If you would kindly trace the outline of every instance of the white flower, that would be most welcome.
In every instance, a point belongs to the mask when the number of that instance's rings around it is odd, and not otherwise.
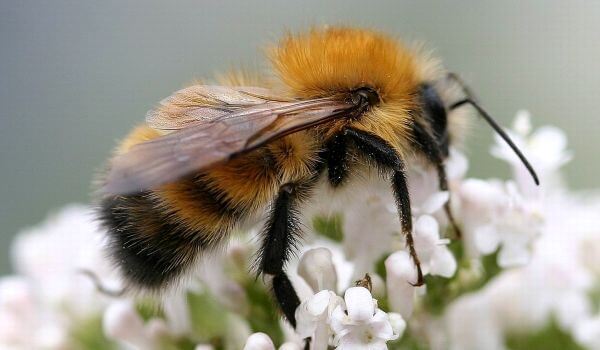
[[[0,348],[14,349],[43,348],[59,348],[66,347],[68,343],[68,320],[62,315],[42,307],[36,298],[35,290],[28,280],[20,276],[8,276],[0,278]]]
[[[387,349],[386,342],[398,338],[398,334],[395,334],[387,314],[377,308],[376,302],[366,288],[360,287],[352,287],[347,290],[344,298],[346,306],[346,310],[340,305],[333,312],[331,319],[331,326],[335,334],[334,342],[337,348],[342,350],[357,349]]]
[[[398,337],[401,337],[406,329],[407,325],[405,320],[404,319],[400,314],[392,312],[390,312],[389,314],[388,312],[388,317],[393,330],[394,334],[398,335]]]
[[[503,267],[509,267],[523,265],[529,261],[531,252],[531,245],[535,237],[539,234],[544,219],[537,202],[526,200],[512,182],[486,181],[475,179],[468,179],[463,182],[459,190],[459,196],[461,200],[461,208],[467,253],[472,257],[476,257],[480,254],[487,255],[492,253],[499,249],[498,264]]]
[[[267,334],[260,332],[250,335],[243,349],[246,350],[275,350],[275,346],[270,338]]]
[[[429,215],[422,215],[416,220],[414,228],[414,238],[415,248],[420,259],[424,275],[425,274],[437,275],[448,278],[454,275],[457,265],[455,258],[446,246],[450,242],[446,239],[440,239],[439,225],[435,219]]]
[[[61,304],[72,312],[82,315],[97,311],[103,306],[102,299],[91,279],[80,272],[84,270],[91,271],[96,275],[103,285],[112,290],[119,290],[120,286],[118,278],[111,265],[105,257],[105,236],[95,220],[91,208],[79,205],[71,205],[64,208],[39,225],[25,230],[19,233],[14,241],[12,250],[14,265],[17,272],[27,277],[35,287],[36,293],[43,303],[54,305]]]
[[[199,344],[193,349],[196,350],[214,350],[214,347],[210,345],[204,344]]]
[[[202,281],[202,287],[208,289],[213,296],[224,306],[241,314],[247,314],[249,306],[245,290],[229,275],[231,271],[247,273],[247,266],[253,251],[255,248],[253,244],[249,244],[238,237],[235,237],[230,241],[225,254],[222,250],[202,256],[197,273],[198,281]],[[189,285],[188,288],[198,290],[198,286]],[[258,234],[257,232],[251,231],[250,234]]]
[[[446,171],[448,180],[451,187],[453,182],[461,181],[465,176],[467,172],[469,164],[467,157],[460,151],[453,147],[450,147],[449,152],[449,156],[446,162]]]
[[[409,186],[412,213],[415,217],[424,214],[434,215],[439,222],[445,225],[447,221],[446,215],[440,211],[443,206],[449,199],[450,193],[446,191],[440,191],[438,173],[431,167],[423,168],[422,166],[416,165],[409,169]],[[451,193],[465,175],[468,168],[468,161],[464,155],[454,148],[450,148],[449,155],[445,165],[447,177]],[[394,202],[388,209],[392,212],[396,210]]]
[[[407,320],[412,314],[416,288],[412,284],[417,283],[417,270],[409,255],[406,251],[397,251],[389,256],[385,261],[385,265],[387,278],[386,282],[388,299],[392,310],[399,313]]]
[[[298,273],[309,285],[315,292],[322,290],[335,290],[337,286],[337,275],[335,267],[333,263],[332,254],[330,250],[326,248],[316,248],[306,251],[301,258],[298,267]]]
[[[535,188],[526,170],[510,149],[498,139],[491,153],[511,163],[515,178],[509,181],[464,179],[469,161],[453,148],[445,164],[450,191],[440,191],[437,173],[433,167],[410,161],[409,176],[414,242],[424,275],[451,276],[458,274],[448,285],[450,302],[438,314],[430,315],[429,298],[421,298],[415,307],[415,296],[433,292],[425,287],[414,287],[417,271],[400,234],[401,226],[389,183],[369,170],[356,176],[364,185],[339,191],[354,195],[338,202],[344,213],[344,240],[342,244],[323,238],[312,239],[300,250],[302,258],[289,260],[286,271],[302,303],[295,311],[296,330],[281,318],[269,325],[282,330],[284,343],[278,350],[304,350],[304,339],[311,338],[310,350],[324,350],[334,346],[340,349],[386,349],[388,341],[399,338],[406,331],[409,317],[411,335],[433,350],[505,349],[508,334],[535,332],[552,320],[582,346],[592,349],[600,348],[600,316],[591,297],[600,281],[600,198],[582,199],[561,186],[559,168],[571,159],[564,133],[550,126],[532,131],[528,113],[520,111],[510,134],[541,176],[542,190]],[[119,282],[103,252],[106,235],[92,219],[91,207],[69,206],[40,225],[24,231],[15,240],[12,256],[17,275],[0,278],[0,349],[76,349],[72,335],[82,325],[103,315],[101,331],[120,347],[151,349],[176,346],[172,341],[194,342],[197,350],[213,349],[208,343],[217,338],[226,348],[252,350],[276,350],[273,341],[264,333],[252,333],[250,317],[262,318],[251,303],[264,297],[262,287],[255,288],[247,270],[256,247],[256,241],[246,242],[260,231],[252,229],[231,242],[226,250],[203,255],[198,263],[201,267],[183,287],[163,294],[163,315],[144,320],[137,310],[135,298],[110,298],[98,293],[92,279],[77,272],[82,268],[92,272],[107,289],[119,290]],[[201,310],[191,310],[187,298],[189,292],[200,293],[210,303],[218,303],[225,314],[227,330],[211,329],[210,340],[198,333],[192,322]],[[459,269],[443,235],[448,224],[443,207],[450,200],[463,231],[462,245],[469,263]],[[499,271],[490,280],[479,257],[496,252],[500,268],[518,267]],[[372,291],[348,285],[368,272],[372,278]],[[390,253],[385,260],[386,280],[374,273],[375,263]],[[387,298],[391,313],[380,310],[375,298]],[[485,280],[486,284],[472,292],[472,285]],[[330,198],[325,198],[313,208],[321,209]],[[343,299],[335,293],[346,289]],[[463,290],[470,290],[468,294],[455,295]]]
[[[454,275],[457,265],[455,258],[447,247],[449,240],[440,238],[440,231],[438,221],[431,215],[440,209],[448,199],[448,192],[434,192],[431,196],[424,200],[421,208],[417,209],[421,214],[414,223],[413,234],[416,252],[419,257],[423,274],[437,275],[448,278]],[[417,277],[416,268],[407,251],[398,251],[387,258],[385,263],[387,274],[387,283],[388,297],[392,310],[399,312],[403,317],[408,318],[412,313],[416,288],[412,284],[416,283]]]
[[[175,290],[163,297],[162,304],[166,320],[168,324],[169,332],[173,335],[180,335],[189,334],[191,327],[191,323],[189,306],[187,300],[187,294],[185,291]]]
[[[299,345],[293,342],[285,342],[277,349],[280,350],[302,350],[302,347]]]
[[[156,348],[151,340],[147,336],[145,327],[142,319],[137,312],[132,300],[114,302],[108,307],[104,314],[103,321],[103,328],[107,337],[118,340],[135,348],[148,349],[152,349]]]
[[[365,273],[374,273],[375,263],[385,254],[392,252],[394,248],[395,235],[400,231],[400,226],[398,215],[390,189],[389,183],[384,181],[376,174],[369,174],[369,185],[356,188],[355,195],[344,206],[344,218],[343,227],[344,237],[343,246],[346,257],[354,263],[354,273],[351,279],[356,280],[362,278]]]
[[[443,321],[447,338],[442,347],[437,349],[464,350],[503,350],[505,349],[502,331],[496,322],[493,312],[491,312],[486,296],[477,293],[466,295],[458,299],[450,305],[446,311]]]
[[[558,169],[572,159],[572,153],[566,150],[567,140],[565,133],[561,130],[552,126],[544,126],[539,128],[532,134],[530,134],[531,127],[529,111],[519,111],[516,116],[513,128],[514,131],[508,130],[506,131],[517,146],[527,158],[538,174],[543,188],[551,188],[557,184]],[[497,134],[495,137],[496,143],[491,149],[492,155],[507,161],[512,167],[515,179],[521,190],[527,195],[535,194],[539,191],[535,186],[528,172],[520,160],[508,145]]]
[[[18,348],[64,348],[71,347],[69,334],[74,327],[78,326],[78,321],[96,315],[106,304],[106,299],[98,292],[91,278],[80,273],[81,269],[92,271],[110,289],[119,289],[118,281],[102,251],[104,244],[102,232],[94,221],[90,208],[79,205],[71,205],[52,215],[44,223],[20,232],[14,240],[12,251],[13,263],[16,271],[20,275],[7,279],[3,278],[0,284],[0,347],[10,343]]]
[[[590,349],[596,349],[600,348],[600,315],[595,316],[595,317],[587,319],[583,321],[577,325],[574,331],[574,337],[578,343],[585,346]]]
[[[302,338],[312,337],[311,349],[322,349],[326,348],[329,340],[330,331],[329,327],[330,315],[337,306],[343,303],[343,300],[333,292],[326,290],[322,290],[303,302],[299,306],[296,310],[296,317],[297,323],[296,332]]]

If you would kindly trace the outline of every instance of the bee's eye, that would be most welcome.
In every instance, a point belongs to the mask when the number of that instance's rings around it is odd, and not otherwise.
[[[351,97],[353,103],[357,105],[364,104],[371,106],[377,105],[380,101],[380,98],[377,92],[373,89],[369,87],[362,87],[353,91]]]
[[[424,117],[430,124],[437,142],[445,156],[447,156],[449,139],[448,140],[447,123],[447,113],[443,102],[436,90],[430,84],[423,84],[419,93]]]

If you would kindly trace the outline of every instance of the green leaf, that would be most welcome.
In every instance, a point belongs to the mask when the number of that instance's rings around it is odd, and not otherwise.
[[[534,349],[555,350],[584,350],[584,348],[577,344],[568,333],[562,330],[554,320],[552,320],[543,328],[536,332],[527,334],[513,334],[508,336],[506,340],[507,347],[512,350],[530,350]]]
[[[284,340],[282,331],[279,324],[280,317],[280,312],[275,306],[275,302],[266,289],[262,281],[254,279],[247,279],[244,288],[247,294],[250,306],[249,310],[249,314],[245,317],[248,321],[253,332],[263,332],[269,335],[276,345],[281,344]]]
[[[102,318],[100,314],[98,316],[80,321],[71,332],[70,335],[74,344],[75,344],[74,348],[80,349],[101,350],[105,350],[118,349],[117,344],[105,337],[102,326]]]
[[[592,288],[587,293],[592,305],[592,314],[596,314],[600,312],[600,281],[596,281],[596,282]]]
[[[153,318],[164,318],[164,313],[159,304],[155,301],[151,299],[141,299],[136,301],[136,305],[135,305],[137,313],[140,315],[145,322]]]
[[[343,219],[341,214],[334,214],[329,217],[318,215],[313,218],[312,224],[314,229],[317,233],[330,239],[337,242],[341,242],[343,239],[343,229],[342,227]]]
[[[407,329],[401,338],[397,340],[392,342],[388,342],[387,345],[389,350],[428,350],[429,346],[427,344],[427,339],[420,339],[414,336],[410,333],[408,329]]]
[[[447,306],[453,301],[464,294],[478,290],[487,284],[491,279],[499,274],[501,270],[497,263],[497,252],[480,258],[483,269],[483,274],[475,274],[471,261],[465,257],[461,241],[455,240],[450,243],[449,247],[459,263],[457,271],[454,276],[449,279],[437,276],[426,276],[425,281],[427,288],[427,292],[424,297],[423,302],[423,307],[428,311],[434,315],[441,315]]]
[[[205,291],[201,293],[195,293],[191,292],[187,293],[188,305],[189,305],[192,328],[194,332],[200,339],[208,341],[226,334],[227,328],[227,313],[221,305],[211,296],[209,292]]]

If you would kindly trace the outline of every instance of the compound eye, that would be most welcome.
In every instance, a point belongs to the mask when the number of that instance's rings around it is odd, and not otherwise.
[[[377,92],[373,89],[369,87],[362,87],[352,92],[352,102],[357,105],[368,104],[366,105],[372,106],[376,105],[380,102],[380,98]]]

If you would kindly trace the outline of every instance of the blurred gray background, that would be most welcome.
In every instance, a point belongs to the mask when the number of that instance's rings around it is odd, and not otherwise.
[[[90,180],[116,143],[134,125],[142,121],[146,111],[162,98],[196,78],[206,77],[234,66],[261,66],[262,61],[260,48],[273,41],[286,29],[302,29],[314,24],[343,24],[372,27],[410,39],[423,40],[443,58],[447,67],[463,75],[492,114],[504,124],[508,124],[518,109],[527,108],[533,113],[535,125],[555,124],[567,132],[575,157],[567,171],[569,183],[577,189],[597,187],[598,158],[600,73],[600,1],[348,1],[146,1],[19,1],[0,2],[0,273],[9,272],[9,242],[18,229],[40,222],[48,212],[67,203],[89,201]],[[508,174],[505,164],[488,155],[491,130],[479,122],[468,141],[472,175],[488,177]]]

